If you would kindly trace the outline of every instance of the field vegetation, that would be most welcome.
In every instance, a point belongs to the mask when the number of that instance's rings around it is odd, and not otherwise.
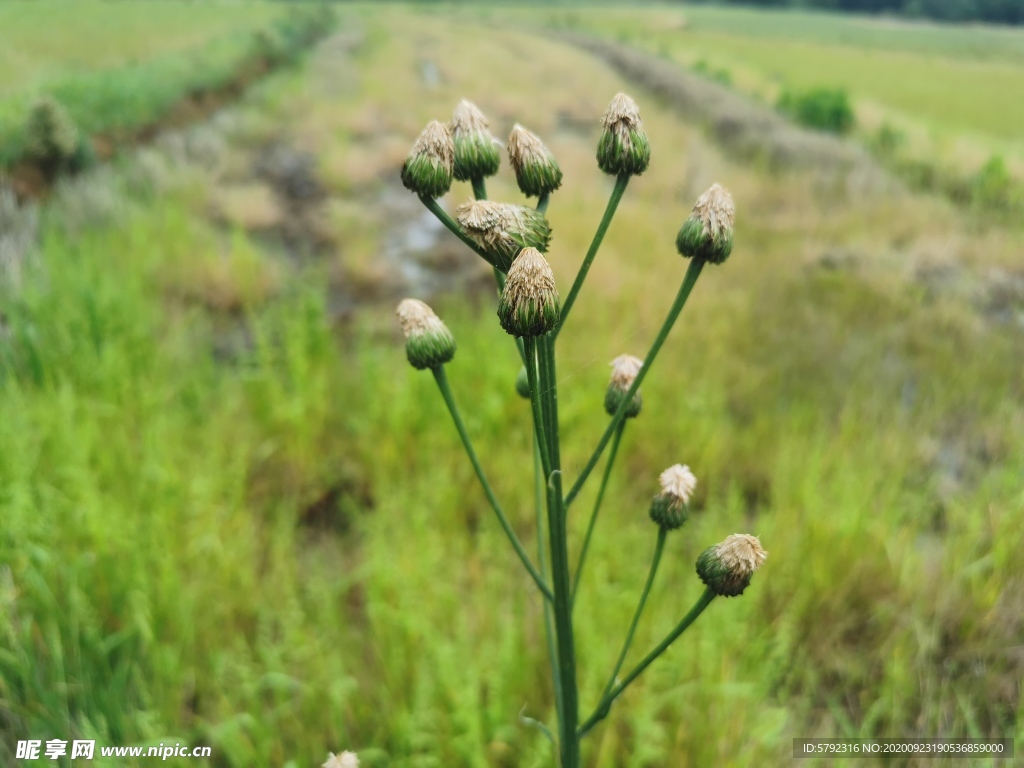
[[[642,393],[650,408],[627,431],[588,559],[588,580],[576,610],[583,708],[598,699],[644,576],[655,533],[646,513],[660,470],[676,461],[690,465],[700,480],[691,521],[669,546],[634,648],[638,656],[663,636],[703,589],[692,568],[700,551],[735,530],[757,533],[771,556],[742,599],[724,600],[630,690],[586,743],[583,763],[596,768],[789,764],[793,736],[1024,736],[1022,713],[1024,396],[1024,236],[1018,228],[984,225],[943,199],[856,184],[814,168],[781,175],[726,154],[699,128],[583,50],[506,22],[547,23],[547,10],[517,11],[490,25],[483,10],[347,7],[339,29],[296,68],[271,75],[219,118],[58,185],[40,216],[38,240],[0,297],[0,764],[20,738],[94,738],[105,744],[171,742],[212,745],[212,766],[318,766],[329,750],[355,749],[365,767],[552,766],[551,745],[517,718],[553,719],[540,605],[481,495],[431,379],[409,370],[392,312],[404,293],[429,298],[459,341],[449,375],[473,438],[521,540],[535,543],[528,404],[515,394],[518,355],[497,322],[489,273],[468,250],[436,243],[431,282],[401,283],[425,268],[398,259],[423,235],[420,211],[398,183],[399,165],[427,120],[446,119],[461,97],[477,102],[503,137],[518,119],[545,139],[566,175],[548,210],[555,236],[549,256],[563,292],[571,282],[612,184],[594,163],[599,113],[620,89],[638,100],[653,149],[651,169],[629,186],[561,345],[563,466],[572,479],[606,424],[603,401],[611,358],[645,351],[686,270],[673,241],[697,194],[715,181],[731,189],[738,211],[735,249],[728,263],[702,278]],[[601,13],[587,21],[637,44],[650,16]],[[570,552],[578,552],[595,488],[587,489],[570,520]],[[487,190],[493,199],[523,202],[505,163]],[[699,44],[692,52],[739,75],[757,68]],[[472,193],[459,183],[443,203],[450,211]]]

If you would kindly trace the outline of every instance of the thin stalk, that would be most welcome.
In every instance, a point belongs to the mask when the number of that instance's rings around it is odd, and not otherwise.
[[[566,496],[564,504],[567,508],[575,499],[618,426],[624,420],[626,411],[640,385],[650,370],[657,355],[668,336],[689,296],[704,266],[704,260],[695,258],[691,261],[676,298],[636,377],[621,402],[599,442],[597,447]]]
[[[450,217],[440,206],[435,199],[420,194],[419,200],[437,217],[440,222],[472,250],[494,268],[506,273],[508,268],[496,262],[494,258],[476,244],[473,240],[468,237],[455,220]]]
[[[548,476],[548,517],[552,580],[555,598],[553,602],[558,656],[558,670],[561,683],[563,702],[562,715],[559,725],[562,768],[579,768],[579,741],[576,731],[578,719],[578,693],[573,629],[565,513],[562,496],[557,400],[557,381],[553,336],[549,334],[538,342],[540,360],[541,392],[548,404],[548,437],[551,448],[551,470]]]
[[[544,192],[539,196],[537,205],[536,210],[542,213],[546,213],[549,204],[550,196],[550,192]]]
[[[667,534],[667,530],[660,526],[655,550],[647,579],[640,596],[639,601],[620,654],[601,697],[603,701],[615,685],[617,677],[621,669],[635,634],[636,629],[651,589],[662,555]]]
[[[626,421],[622,421],[617,428],[613,438],[609,454],[598,493],[582,546],[575,572],[572,594],[572,600],[574,604],[589,546],[597,518],[622,436],[626,425]]]
[[[472,465],[488,499],[501,525],[517,554],[540,590],[549,601],[554,599],[552,591],[531,561],[518,537],[509,522],[488,481],[474,449],[456,404],[443,366],[436,366],[432,371]]]
[[[536,430],[534,436],[534,466],[537,539],[539,568],[543,574],[548,575],[548,568],[544,529],[545,485]],[[558,661],[552,620],[552,608],[549,600],[543,603],[545,634],[556,702],[556,710],[559,722],[561,722],[563,709],[561,681],[558,671]]]
[[[539,378],[537,367],[536,337],[524,337],[525,366],[527,370],[534,424],[535,433],[537,437],[545,482],[551,471],[551,463],[545,417],[544,419],[541,390],[542,385]]]
[[[478,178],[473,178],[471,181],[474,196],[476,200],[483,200],[487,199],[487,195],[484,177],[480,177]]]
[[[557,336],[565,322],[580,291],[616,211],[618,205],[624,193],[630,178],[629,174],[620,174],[617,178],[612,192],[610,196],[603,216],[595,233],[588,251],[578,271],[577,275],[568,295],[562,306],[560,321],[554,332]]]
[[[579,729],[580,739],[599,722],[606,717],[614,700],[655,660],[670,647],[672,643],[688,629],[712,601],[716,595],[710,588],[706,588],[704,592],[690,611],[659,645],[654,648],[625,678],[625,679],[604,696],[593,714]]]

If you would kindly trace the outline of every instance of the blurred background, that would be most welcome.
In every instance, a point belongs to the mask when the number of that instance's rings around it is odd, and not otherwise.
[[[595,703],[618,651],[657,537],[646,510],[665,466],[688,463],[699,479],[691,522],[670,540],[632,657],[659,641],[703,590],[692,565],[702,549],[737,531],[758,534],[771,557],[742,598],[714,603],[700,622],[624,696],[585,744],[586,766],[788,765],[795,736],[1023,737],[1024,560],[1024,27],[1018,0],[836,0],[737,4],[497,4],[7,0],[0,7],[0,765],[13,765],[17,739],[97,739],[99,744],[209,744],[214,766],[312,766],[347,748],[367,766],[552,766],[551,745],[518,714],[554,721],[540,603],[487,506],[432,380],[408,367],[393,309],[405,295],[430,301],[459,341],[448,373],[480,455],[526,548],[535,544],[529,406],[515,394],[518,353],[497,322],[490,269],[435,221],[399,182],[400,164],[428,119],[447,121],[460,98],[477,103],[502,139],[518,121],[544,138],[566,175],[547,212],[555,235],[549,255],[564,296],[613,187],[595,163],[600,114],[620,90],[637,100],[652,146],[651,169],[631,183],[558,348],[564,467],[573,477],[602,433],[609,362],[619,354],[645,355],[686,269],[673,241],[698,194],[717,181],[732,191],[738,209],[735,248],[725,265],[707,268],[644,389],[644,411],[626,432],[592,546],[576,612],[583,710]],[[597,487],[592,480],[570,516],[570,552],[577,552]],[[525,203],[505,162],[488,186],[492,199]],[[458,182],[441,203],[451,212],[472,193]]]

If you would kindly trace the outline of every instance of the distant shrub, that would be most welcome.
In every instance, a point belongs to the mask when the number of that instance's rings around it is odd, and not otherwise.
[[[848,133],[855,126],[855,114],[847,92],[840,88],[820,87],[801,92],[785,88],[780,95],[777,104],[778,109],[787,114],[798,123],[819,130],[840,134]]]
[[[872,139],[875,150],[884,155],[892,155],[906,143],[906,135],[900,130],[885,121],[879,128]]]
[[[693,71],[709,79],[727,86],[732,86],[732,81],[731,73],[723,68],[713,68],[705,59],[701,59],[694,64]]]
[[[998,155],[993,155],[971,179],[971,198],[974,205],[994,212],[1010,210],[1014,206],[1016,189],[1012,176],[1003,158]]]

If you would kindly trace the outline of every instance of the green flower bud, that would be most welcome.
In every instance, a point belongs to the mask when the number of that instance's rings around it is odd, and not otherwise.
[[[612,372],[605,398],[605,410],[613,417],[643,365],[643,361],[638,358],[628,355],[622,355],[611,361]],[[640,413],[642,405],[641,392],[637,390],[625,412],[626,418],[634,418]]]
[[[515,380],[515,386],[517,394],[522,398],[529,400],[531,396],[527,371],[524,365],[519,371]]]
[[[530,247],[546,252],[551,236],[551,230],[543,214],[532,208],[484,200],[467,202],[459,207],[456,212],[458,221],[466,234],[501,265],[510,265],[523,248]]]
[[[449,330],[428,305],[416,299],[406,298],[399,304],[396,313],[406,338],[406,351],[409,362],[418,370],[433,369],[448,362],[453,358],[456,348],[454,337]]]
[[[601,170],[610,175],[640,175],[647,169],[650,159],[650,146],[635,102],[627,95],[619,93],[612,100],[602,118],[603,129],[599,141],[597,153],[598,164]]]
[[[560,315],[560,301],[551,267],[542,254],[536,248],[528,247],[521,251],[509,270],[505,286],[500,298],[497,312],[502,327],[507,333],[519,337],[531,337],[545,334],[557,325]]]
[[[401,176],[404,187],[417,194],[432,198],[438,198],[447,193],[452,183],[454,160],[454,146],[447,127],[437,121],[430,121],[414,145],[402,168]]]
[[[561,186],[562,173],[552,154],[537,135],[517,124],[511,132],[508,143],[508,151],[510,163],[515,171],[519,188],[527,197],[538,196],[557,190]]]
[[[498,170],[500,163],[500,144],[488,131],[488,121],[482,112],[472,103],[463,99],[456,108],[448,127],[454,144],[454,178],[460,181],[470,181],[494,175]]]
[[[733,241],[733,226],[735,211],[734,203],[729,192],[718,184],[715,184],[699,197],[690,215],[678,233],[676,243],[679,253],[686,258],[700,258],[715,264],[722,264],[731,253]]]
[[[685,523],[688,517],[688,503],[697,483],[696,479],[688,466],[676,464],[662,472],[659,478],[662,490],[651,502],[650,511],[650,518],[662,528],[669,531],[677,529]]]
[[[703,583],[717,595],[728,597],[740,595],[749,584],[753,573],[763,564],[767,556],[757,537],[745,534],[732,534],[721,543],[707,549],[698,557],[696,570]]]

